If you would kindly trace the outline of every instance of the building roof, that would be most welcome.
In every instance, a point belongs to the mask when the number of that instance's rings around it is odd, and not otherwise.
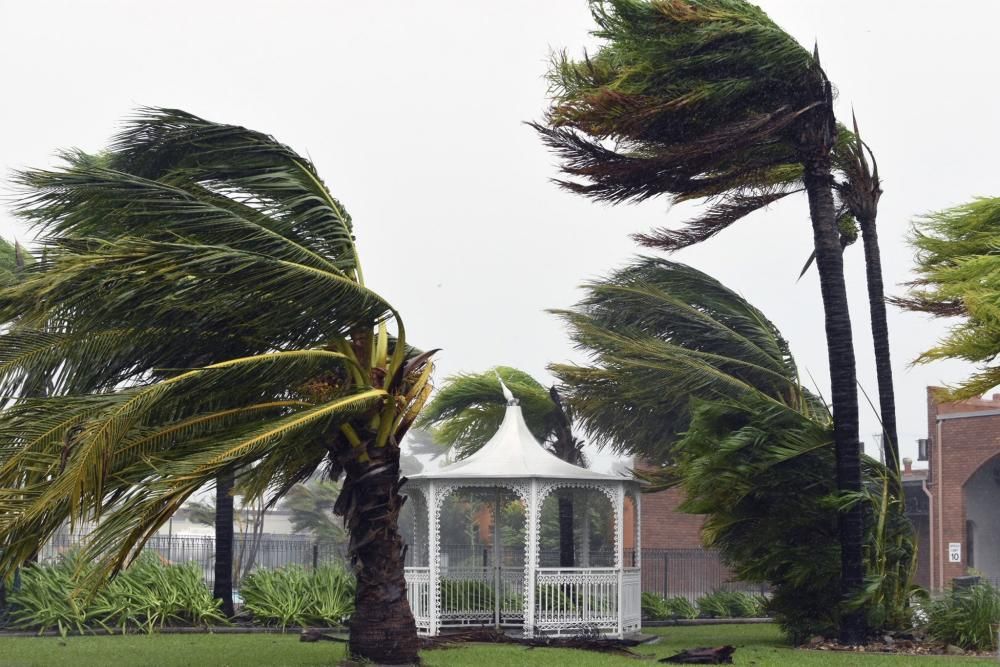
[[[598,472],[563,461],[545,449],[531,433],[524,420],[521,408],[515,401],[509,400],[503,421],[494,436],[480,449],[468,457],[438,469],[410,476],[411,480],[431,479],[440,480],[468,480],[476,478],[518,478],[577,479],[591,481],[635,481],[631,478]]]

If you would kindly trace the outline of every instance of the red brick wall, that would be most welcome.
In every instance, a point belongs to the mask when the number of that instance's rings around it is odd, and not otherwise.
[[[652,549],[696,549],[701,547],[700,532],[704,519],[699,515],[686,514],[676,510],[684,495],[678,488],[665,491],[643,494],[641,506],[642,547]]]
[[[1000,394],[990,399],[975,399],[953,403],[938,403],[935,396],[939,389],[930,386],[927,391],[928,409],[928,436],[931,440],[929,488],[933,497],[931,525],[933,525],[931,544],[933,567],[932,586],[936,589],[946,588],[953,578],[966,573],[968,552],[966,529],[966,513],[963,486],[982,465],[1000,453],[1000,415],[988,415],[938,420],[938,416],[1000,409]],[[958,563],[948,562],[948,543],[962,543],[962,560]]]

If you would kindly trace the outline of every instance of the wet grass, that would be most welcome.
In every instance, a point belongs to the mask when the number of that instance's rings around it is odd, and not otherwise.
[[[257,635],[135,635],[111,637],[52,637],[22,638],[0,637],[0,667],[103,667],[107,665],[121,665],[159,667],[213,667],[254,665],[280,667],[335,665],[344,657],[344,645],[327,642],[301,643],[296,635]],[[658,643],[639,647],[639,652],[651,658],[661,658],[685,648],[726,644],[736,645],[735,664],[744,666],[801,665],[808,667],[839,666],[903,667],[907,665],[996,665],[995,659],[939,657],[889,656],[797,650],[787,646],[774,626],[769,625],[712,626],[652,628],[645,631],[662,637]],[[652,661],[573,650],[531,649],[510,645],[472,645],[459,648],[423,652],[426,667],[619,667],[658,664]]]

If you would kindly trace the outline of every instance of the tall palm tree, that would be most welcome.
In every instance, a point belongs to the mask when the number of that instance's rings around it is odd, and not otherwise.
[[[515,368],[500,366],[482,373],[450,375],[416,421],[419,428],[433,428],[435,437],[440,444],[455,448],[462,458],[481,448],[497,430],[504,418],[506,402],[500,383],[501,378],[520,402],[526,423],[533,434],[557,457],[574,465],[586,466],[583,450],[584,442],[574,436],[572,430],[572,414],[564,403],[556,386],[547,389],[529,374]],[[573,504],[571,494],[557,491],[559,517],[560,567],[575,567],[573,527]]]
[[[837,171],[845,176],[834,185],[843,206],[857,222],[860,229],[865,259],[866,277],[879,399],[879,408],[882,430],[882,447],[884,460],[892,480],[892,492],[902,512],[903,487],[901,478],[894,391],[885,296],[876,223],[879,201],[882,193],[877,164],[869,147],[862,141],[856,118],[852,118],[853,133],[841,131],[834,157]]]
[[[855,360],[832,184],[832,149],[838,134],[832,108],[832,88],[816,56],[807,51],[756,7],[740,0],[675,0],[668,2],[641,0],[592,0],[591,7],[603,44],[597,53],[578,62],[559,57],[550,72],[554,99],[543,124],[534,124],[546,142],[562,159],[562,170],[574,180],[562,181],[566,188],[597,200],[618,203],[665,195],[675,200],[699,198],[742,187],[789,165],[799,165],[808,198],[824,308],[834,419],[838,488],[850,495],[861,491],[861,447],[859,439]],[[860,595],[863,585],[863,528],[860,508],[854,505],[840,516],[844,598]],[[845,615],[841,639],[850,644],[860,643],[865,632],[861,612]],[[774,200],[783,188],[781,180],[763,198]]]
[[[883,437],[882,444],[884,458],[890,471],[899,471],[898,442],[893,381],[886,310],[876,223],[878,202],[882,193],[877,164],[869,147],[861,139],[856,118],[852,117],[853,131],[839,124],[837,138],[831,153],[834,179],[835,213],[842,250],[856,241],[860,229],[864,247],[867,284]],[[641,245],[673,252],[693,245],[715,235],[750,214],[791,195],[805,192],[802,164],[776,165],[760,173],[747,175],[751,179],[735,189],[726,184],[699,193],[699,198],[707,198],[713,202],[703,213],[687,221],[678,229],[663,228],[634,236]],[[891,488],[901,511],[902,485],[897,473]],[[813,250],[800,275],[804,274],[816,259]],[[690,199],[681,195],[678,200]]]
[[[36,226],[43,256],[22,282],[0,291],[0,319],[9,323],[0,341],[0,394],[27,396],[24,387],[51,380],[52,396],[14,401],[0,413],[0,575],[22,562],[64,520],[97,522],[87,549],[107,572],[121,566],[198,488],[236,470],[248,496],[275,501],[322,466],[331,478],[345,478],[335,511],[345,519],[358,584],[349,647],[353,654],[381,663],[411,663],[417,659],[416,635],[403,574],[403,544],[395,524],[401,507],[398,444],[429,394],[430,356],[407,347],[403,321],[388,302],[365,286],[350,217],[320,179],[310,162],[270,136],[169,109],[144,109],[129,121],[102,157],[69,152],[61,169],[21,173],[21,214]],[[186,358],[197,362],[178,367],[172,361]]]

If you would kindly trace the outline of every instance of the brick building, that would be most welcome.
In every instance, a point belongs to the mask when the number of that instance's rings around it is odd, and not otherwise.
[[[990,580],[1000,581],[1000,393],[989,399],[977,399],[948,403],[937,400],[939,388],[929,387],[927,391],[928,419],[928,437],[923,445],[930,467],[926,472],[903,469],[908,498],[907,509],[916,528],[920,553],[917,582],[933,590],[947,588],[953,578],[966,574],[970,567]]]

